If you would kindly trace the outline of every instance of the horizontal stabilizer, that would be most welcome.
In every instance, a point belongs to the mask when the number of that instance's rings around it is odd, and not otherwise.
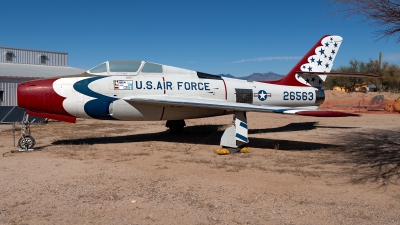
[[[343,112],[337,111],[329,111],[317,110],[315,111],[300,111],[295,113],[295,114],[300,115],[306,116],[323,117],[338,117],[355,116],[360,116],[359,114],[355,114]]]
[[[223,110],[230,111],[266,112],[275,113],[294,114],[307,116],[326,117],[336,117],[355,116],[359,116],[356,114],[346,113],[338,111],[333,111],[315,110],[309,107],[287,107],[267,105],[255,105],[243,103],[229,102],[224,100],[206,99],[201,98],[179,97],[174,97],[166,95],[149,95],[145,96],[139,96],[125,97],[124,100],[128,102],[166,106],[196,107],[201,108],[207,108]]]
[[[379,76],[380,75],[371,74],[353,73],[349,73],[331,72],[311,72],[297,71],[296,74],[301,75],[322,75],[333,76],[350,77],[363,77],[378,78]]]

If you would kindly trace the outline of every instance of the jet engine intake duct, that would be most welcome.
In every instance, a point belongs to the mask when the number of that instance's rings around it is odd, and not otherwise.
[[[17,90],[17,101],[19,107],[25,109],[38,112],[63,115],[68,116],[72,116],[65,111],[62,104],[65,98],[59,95],[55,92],[53,88],[53,83],[59,78],[50,78],[48,79],[42,79],[24,82],[19,84]]]
[[[319,106],[319,105],[323,104],[323,103],[325,99],[325,94],[323,90],[322,89],[318,89],[315,91],[316,99],[315,104]]]

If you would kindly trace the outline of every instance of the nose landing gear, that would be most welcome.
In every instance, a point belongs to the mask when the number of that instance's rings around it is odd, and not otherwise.
[[[29,115],[26,113],[25,113],[22,121],[21,122],[21,137],[18,142],[19,151],[30,151],[34,150],[33,148],[36,143],[35,139],[31,136],[30,125],[34,122],[35,118],[31,121],[29,121]]]

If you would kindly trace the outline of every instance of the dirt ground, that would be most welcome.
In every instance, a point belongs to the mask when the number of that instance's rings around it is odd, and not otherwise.
[[[187,120],[184,134],[168,134],[163,121],[151,122],[124,122],[87,120],[79,119],[76,124],[57,122],[32,126],[32,132],[37,141],[37,151],[24,153],[9,153],[13,148],[13,138],[10,125],[2,125],[0,136],[0,185],[0,224],[400,224],[400,114],[364,114],[360,117],[334,118],[321,118],[259,113],[248,113],[250,153],[219,156],[213,152],[219,147],[219,141],[225,127],[232,119],[232,115],[210,118]]]

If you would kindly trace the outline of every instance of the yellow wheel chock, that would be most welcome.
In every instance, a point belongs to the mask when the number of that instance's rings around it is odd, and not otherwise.
[[[249,153],[250,151],[251,150],[247,147],[242,147],[244,148],[241,148],[239,152],[242,153]]]
[[[222,149],[217,149],[215,152],[220,155],[223,155],[230,154],[230,151],[229,150],[225,148],[220,148]]]

